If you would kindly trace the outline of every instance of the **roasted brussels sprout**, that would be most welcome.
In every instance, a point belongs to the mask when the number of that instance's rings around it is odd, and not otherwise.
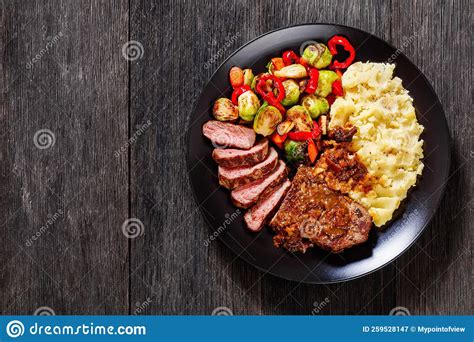
[[[257,112],[260,107],[260,102],[256,94],[252,90],[248,90],[238,97],[238,110],[240,118],[246,121],[252,121]]]
[[[220,121],[232,121],[236,120],[239,116],[239,112],[237,107],[233,104],[231,100],[227,98],[220,98],[215,101],[213,108],[213,114],[216,119]]]
[[[289,79],[291,80],[286,80],[282,82],[283,86],[285,90],[285,96],[281,103],[284,106],[290,106],[295,105],[298,101],[300,94],[299,84],[294,80]]]
[[[313,67],[320,69],[327,67],[331,63],[332,55],[326,45],[321,43],[313,44],[307,46],[304,51],[302,57]]]
[[[307,73],[306,69],[303,65],[299,64],[291,64],[293,65],[286,66],[279,70],[275,70],[273,74],[278,77],[283,78],[298,79],[302,78],[307,77]]]
[[[332,83],[339,78],[338,77],[338,76],[335,72],[327,70],[320,70],[319,73],[318,86],[316,90],[315,95],[322,96],[320,97],[325,97],[329,95],[331,93],[332,89]]]
[[[251,85],[254,78],[254,75],[252,69],[245,69],[243,70],[244,76],[244,85],[252,86]]]
[[[295,141],[287,139],[284,144],[284,148],[285,156],[288,162],[295,164],[299,164],[305,162],[307,158],[307,142],[303,141]]]
[[[294,128],[295,124],[290,120],[286,120],[282,122],[277,126],[277,133],[280,135],[284,135],[291,131]]]
[[[275,130],[277,126],[282,120],[282,116],[280,112],[276,107],[270,106],[265,102],[260,108],[257,113],[254,119],[253,127],[255,132],[264,136],[268,136],[272,134]]]
[[[318,118],[321,114],[325,114],[328,112],[329,108],[329,104],[327,100],[325,98],[316,96],[313,94],[307,94],[309,95],[305,95],[302,99],[301,104],[309,113],[312,119],[314,119]]]
[[[286,117],[294,123],[297,131],[311,131],[313,127],[313,122],[310,115],[304,107],[300,105],[297,105],[290,108],[286,113]]]

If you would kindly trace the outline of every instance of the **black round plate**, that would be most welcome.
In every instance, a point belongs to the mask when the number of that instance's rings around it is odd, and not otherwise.
[[[276,30],[255,39],[234,52],[215,72],[203,91],[193,115],[189,120],[187,163],[189,176],[197,204],[211,229],[207,243],[214,241],[217,237],[240,257],[259,269],[279,277],[300,282],[317,283],[327,283],[343,281],[359,277],[379,269],[399,256],[413,244],[428,224],[435,212],[442,196],[448,175],[450,162],[449,133],[443,109],[436,95],[425,76],[408,58],[389,44],[369,33],[350,27],[328,24],[307,24]],[[417,186],[411,191],[399,210],[397,217],[381,231],[373,229],[367,242],[339,254],[333,254],[314,248],[303,254],[292,254],[272,245],[273,234],[267,226],[258,234],[247,231],[243,218],[243,210],[232,206],[228,190],[218,186],[217,166],[211,157],[213,146],[201,133],[202,124],[213,118],[211,113],[213,102],[219,97],[232,95],[227,74],[232,66],[250,67],[257,73],[265,71],[265,65],[270,59],[289,49],[299,51],[301,44],[311,40],[325,42],[336,33],[346,36],[357,50],[357,61],[386,62],[391,60],[396,64],[395,75],[400,77],[413,98],[419,122],[426,128],[422,136],[424,140],[425,167]]]

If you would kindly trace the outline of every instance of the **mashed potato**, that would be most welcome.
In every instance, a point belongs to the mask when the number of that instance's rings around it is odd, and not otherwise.
[[[397,77],[393,78],[394,64],[364,63],[359,62],[350,66],[343,76],[342,81],[345,95],[334,102],[331,108],[329,128],[339,125],[343,126],[348,122],[356,126],[358,130],[353,139],[352,147],[367,168],[373,185],[372,190],[366,193],[356,188],[349,193],[350,197],[365,206],[372,217],[374,224],[379,228],[392,218],[394,211],[399,207],[400,203],[407,195],[409,188],[416,184],[417,176],[422,173],[423,141],[419,139],[424,127],[417,122],[412,99],[402,85],[402,81]]]

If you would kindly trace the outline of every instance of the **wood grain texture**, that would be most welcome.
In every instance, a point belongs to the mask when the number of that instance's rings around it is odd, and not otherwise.
[[[2,242],[0,275],[1,313],[32,314],[39,306],[48,306],[58,314],[110,314],[128,313],[128,282],[123,282],[128,276],[128,242],[121,232],[121,224],[128,215],[128,178],[127,155],[117,161],[113,152],[127,141],[128,104],[127,100],[128,84],[127,62],[122,56],[120,48],[127,39],[127,16],[128,4],[115,2],[112,6],[99,1],[85,2],[69,1],[61,2],[9,2],[2,4],[3,79],[8,83],[1,93],[3,97],[1,119],[3,177],[2,182],[2,226],[0,236]],[[37,149],[32,138],[39,129],[49,129],[55,137],[55,144],[48,149]],[[28,246],[27,240],[38,233],[39,237]],[[36,55],[36,61],[28,65]]]
[[[210,314],[215,307],[228,307],[236,314],[387,314],[395,306],[404,306],[414,314],[472,314],[472,164],[471,93],[472,71],[472,1],[375,1],[324,0],[272,1],[127,1],[109,3],[97,1],[27,2],[2,1],[0,40],[2,48],[0,108],[0,182],[2,225],[0,236],[5,246],[0,252],[0,309],[2,313],[30,313],[43,304],[62,314]],[[445,109],[453,142],[451,176],[439,212],[417,243],[396,262],[366,277],[346,283],[325,286],[293,283],[267,275],[244,263],[218,241],[204,245],[210,234],[195,204],[188,181],[184,157],[186,149],[185,128],[193,123],[192,111],[204,85],[221,62],[242,44],[272,29],[308,22],[330,22],[361,28],[397,46],[424,72],[431,82]],[[143,222],[144,235],[127,241],[120,228],[127,218],[136,218]],[[40,151],[33,143],[34,133],[44,127],[56,134],[55,146]],[[122,55],[122,46],[133,39],[144,47],[138,59],[127,61]],[[29,248],[24,243],[52,218],[59,209],[64,211]],[[60,32],[65,34],[29,69],[26,64]]]

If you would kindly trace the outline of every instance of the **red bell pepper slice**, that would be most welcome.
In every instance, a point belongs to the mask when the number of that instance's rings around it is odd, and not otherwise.
[[[271,105],[279,109],[282,114],[286,112],[284,108],[280,103],[284,99],[285,93],[284,86],[279,78],[271,74],[267,74],[260,77],[256,87],[256,92],[262,96],[264,100],[268,102]],[[266,85],[267,80],[272,80],[274,89],[266,90],[267,84]],[[274,90],[276,88],[278,94],[275,98]]]
[[[275,131],[270,137],[273,142],[281,149],[283,148],[284,141],[286,140],[288,134],[280,135]]]
[[[312,94],[317,90],[319,77],[319,73],[318,69],[314,68],[309,68],[308,66],[308,73],[310,78],[307,83],[305,88],[305,92]]]
[[[234,105],[238,105],[238,97],[248,90],[251,90],[250,86],[246,85],[244,85],[234,89],[233,94],[232,92],[231,100]]]
[[[288,138],[295,141],[306,141],[312,139],[313,135],[313,133],[312,132],[300,131],[298,132],[289,132],[288,134]]]
[[[347,38],[341,36],[335,35],[328,42],[328,47],[332,55],[335,56],[338,54],[337,49],[337,45],[341,46],[349,53],[349,57],[344,61],[340,62],[334,59],[329,68],[333,70],[336,69],[346,69],[350,65],[351,65],[355,58],[355,49],[347,39]]]
[[[286,51],[282,54],[282,58],[285,65],[286,66],[293,64],[298,64],[300,61],[300,59],[294,51],[288,50],[290,51]]]

